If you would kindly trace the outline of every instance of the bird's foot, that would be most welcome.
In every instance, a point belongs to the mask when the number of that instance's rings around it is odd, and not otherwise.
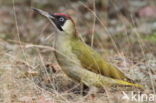
[[[90,87],[89,91],[88,92],[88,93],[84,98],[88,100],[88,99],[91,100],[95,100],[96,96],[97,91],[98,93],[98,88],[94,87]]]
[[[46,68],[48,72],[52,72],[55,73],[60,71],[61,70],[58,64],[56,63],[49,63],[45,65]]]

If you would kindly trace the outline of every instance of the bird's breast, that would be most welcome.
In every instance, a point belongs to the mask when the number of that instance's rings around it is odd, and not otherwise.
[[[72,46],[71,48],[70,38],[61,35],[57,37],[55,45],[56,52],[55,53],[56,57],[58,62],[62,68],[63,69],[67,69],[71,68],[75,69],[72,67],[77,66],[81,66],[81,64],[79,60],[76,55],[72,52]]]
[[[63,37],[62,36],[58,36],[56,40],[55,45],[56,53],[55,51],[56,58],[58,62],[62,69],[68,76],[77,81],[78,81],[82,80],[79,78],[81,78],[80,76],[81,72],[80,74],[81,71],[78,69],[83,68],[79,60],[76,55],[72,52],[72,49],[71,44],[69,38]]]

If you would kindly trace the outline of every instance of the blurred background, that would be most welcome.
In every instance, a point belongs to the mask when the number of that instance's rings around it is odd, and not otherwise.
[[[57,12],[70,14],[74,21],[75,21],[77,30],[87,44],[92,46],[96,50],[111,63],[117,66],[130,77],[139,83],[145,85],[146,89],[144,92],[148,94],[155,93],[156,83],[155,84],[156,78],[156,0],[1,0],[0,3],[0,75],[0,103],[18,102],[21,103],[53,103],[62,102],[60,103],[69,102],[94,102],[90,99],[86,99],[76,91],[80,91],[80,85],[71,80],[62,72],[53,55],[53,47],[56,31],[53,25],[44,17],[33,12],[32,8],[38,8],[53,13]],[[119,90],[114,90],[108,91],[108,94],[104,93],[98,93],[96,98],[95,103],[103,103],[107,102],[114,103],[115,101],[124,102],[121,98],[123,89]],[[132,101],[127,102],[131,103]]]

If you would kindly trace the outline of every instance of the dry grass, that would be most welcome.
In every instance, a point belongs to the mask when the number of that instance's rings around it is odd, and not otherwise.
[[[11,43],[2,41],[0,42],[2,49],[1,47],[0,69],[3,71],[0,75],[0,88],[0,101],[8,103],[10,102],[33,103],[58,103],[56,102],[63,103],[67,102],[70,103],[74,103],[72,102],[81,103],[91,102],[100,103],[107,102],[112,103],[116,103],[117,100],[119,103],[126,102],[120,98],[123,96],[123,91],[131,92],[131,90],[140,91],[135,88],[131,89],[127,91],[125,87],[121,88],[105,88],[105,92],[97,93],[95,99],[88,97],[88,98],[76,92],[81,91],[80,83],[76,83],[71,80],[63,73],[58,65],[54,62],[51,64],[51,68],[44,66],[51,61],[55,61],[54,57],[52,55],[53,48],[40,45],[26,44]],[[142,62],[138,62],[134,64],[126,59],[126,57],[119,55],[121,56],[117,56],[118,60],[115,60],[114,56],[111,61],[113,60],[115,65],[116,64],[122,68],[129,68],[124,70],[123,70],[126,74],[128,73],[130,77],[132,77],[140,83],[145,85],[146,89],[143,93],[154,93],[155,89],[155,85],[153,76],[153,72],[155,72],[154,65],[155,67],[155,60],[151,58],[144,63]],[[148,68],[151,69],[152,73],[146,69]],[[47,53],[50,57],[47,60]],[[22,55],[24,50],[25,55]],[[132,103],[129,100],[128,103]],[[21,49],[22,46],[23,51]],[[55,69],[55,71],[52,70]]]
[[[29,22],[23,26],[31,32],[22,33],[27,35],[32,34],[39,33],[40,35],[33,41],[34,36],[27,37],[32,39],[32,43],[22,42],[20,35],[21,31],[21,22],[16,12],[16,8],[14,4],[14,0],[13,1],[13,8],[12,6],[13,12],[14,24],[16,28],[16,33],[14,33],[15,40],[5,39],[0,39],[0,57],[1,55],[0,62],[0,103],[61,103],[96,103],[136,103],[133,101],[120,99],[123,95],[124,90],[127,94],[134,90],[136,92],[140,90],[134,88],[130,88],[130,91],[126,88],[115,87],[105,88],[105,92],[100,92],[96,94],[95,98],[87,97],[83,96],[81,93],[77,93],[82,89],[80,84],[73,81],[66,76],[62,71],[56,62],[53,52],[55,49],[49,45],[53,45],[52,40],[53,42],[53,34],[48,34],[46,31],[49,25],[43,23],[47,21],[34,21],[33,23]],[[151,94],[155,94],[155,90],[156,84],[155,82],[156,78],[155,76],[156,72],[155,67],[156,69],[156,59],[152,53],[146,53],[146,47],[140,35],[136,30],[134,33],[135,37],[137,37],[136,42],[133,42],[129,36],[126,36],[126,43],[128,42],[129,47],[133,46],[137,41],[138,45],[136,48],[140,49],[138,57],[134,56],[135,54],[131,56],[127,55],[127,51],[126,50],[126,54],[123,49],[118,48],[116,40],[110,35],[107,37],[111,39],[111,44],[113,45],[114,49],[118,53],[109,53],[103,54],[107,51],[103,47],[103,39],[93,40],[97,38],[95,37],[96,25],[95,21],[99,21],[102,28],[98,31],[103,30],[108,31],[108,30],[105,24],[96,14],[95,0],[94,0],[93,5],[94,9],[92,10],[85,4],[81,2],[80,3],[85,8],[92,13],[93,17],[92,27],[91,31],[92,33],[91,40],[91,45],[101,45],[98,47],[102,47],[98,50],[103,52],[101,54],[108,58],[112,64],[116,65],[130,77],[137,81],[139,83],[145,85],[145,90],[141,93]],[[132,23],[129,24],[130,29],[134,28]],[[27,17],[29,17],[30,21],[33,19],[31,15]],[[134,53],[132,51],[128,51],[129,55]],[[46,64],[52,63],[47,68]],[[45,24],[42,26],[37,26],[40,24]],[[33,30],[38,28],[43,30]],[[43,36],[44,33],[49,36]],[[33,25],[30,28],[29,25]],[[32,44],[35,42],[37,44]],[[79,28],[77,29],[84,30]],[[32,31],[29,29],[33,29]]]

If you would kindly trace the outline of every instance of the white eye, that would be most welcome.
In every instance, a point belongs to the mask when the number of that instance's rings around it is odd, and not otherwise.
[[[63,23],[64,19],[62,16],[60,19],[59,17],[59,21],[62,21]]]

